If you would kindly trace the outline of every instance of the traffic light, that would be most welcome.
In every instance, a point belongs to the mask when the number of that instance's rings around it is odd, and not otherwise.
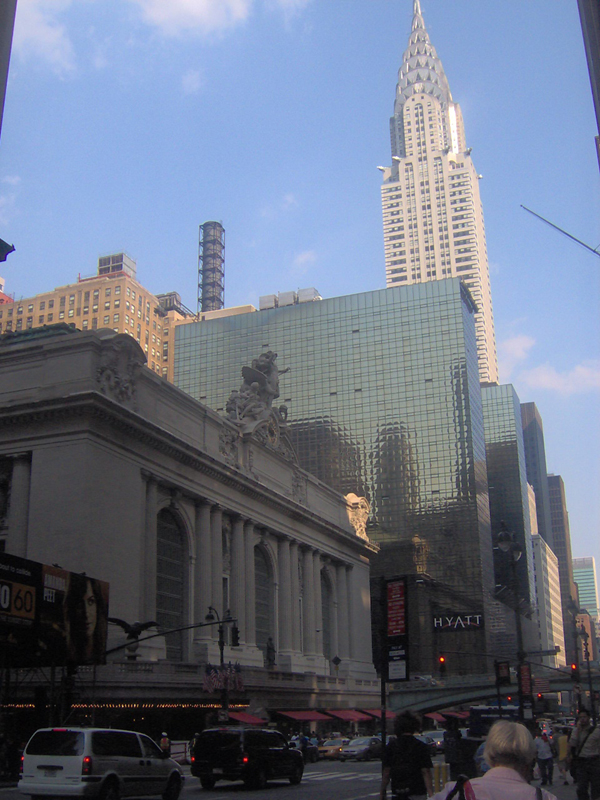
[[[438,660],[440,677],[445,677],[446,673],[446,659],[444,655],[439,655]]]
[[[580,678],[579,667],[577,663],[571,663],[571,680],[576,683],[580,682]]]
[[[235,646],[239,646],[239,631],[238,627],[234,625],[231,630],[232,646],[237,647]]]

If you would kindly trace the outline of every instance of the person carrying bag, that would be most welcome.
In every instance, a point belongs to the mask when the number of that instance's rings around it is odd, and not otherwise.
[[[492,727],[487,738],[484,753],[485,758],[490,767],[484,776],[468,780],[465,776],[460,776],[456,783],[448,783],[442,791],[434,795],[433,800],[557,800],[556,796],[538,787],[534,787],[529,784],[532,765],[536,756],[536,749],[531,735],[524,725],[499,719]]]

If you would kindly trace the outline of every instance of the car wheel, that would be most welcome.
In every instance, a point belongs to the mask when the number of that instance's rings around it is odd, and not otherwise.
[[[339,757],[340,762],[344,762],[346,760],[345,757],[340,756],[340,759]]]
[[[181,780],[174,776],[172,776],[169,780],[165,789],[162,795],[162,800],[178,800],[181,790]]]
[[[200,779],[200,783],[203,789],[207,790],[211,790],[214,788],[216,781],[212,776],[201,776]]]
[[[364,760],[367,761],[371,761],[372,755],[370,751],[367,751],[365,754]]]
[[[118,782],[114,779],[108,779],[103,785],[101,789],[99,794],[100,800],[120,800],[120,792]]]
[[[293,769],[291,775],[290,773],[289,780],[290,784],[295,785],[300,784],[303,776],[303,767],[300,765],[296,765]]]

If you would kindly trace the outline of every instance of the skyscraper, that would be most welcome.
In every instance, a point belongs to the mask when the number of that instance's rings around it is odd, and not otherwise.
[[[281,399],[298,459],[302,467],[341,492],[366,497],[371,508],[366,534],[382,546],[380,560],[372,575],[409,575],[416,587],[413,609],[419,608],[411,651],[411,670],[432,674],[436,666],[436,654],[444,648],[453,653],[449,673],[485,672],[491,665],[485,654],[502,652],[507,630],[506,612],[494,598],[494,576],[485,457],[485,447],[472,297],[457,278],[416,286],[402,286],[336,298],[285,305],[280,301],[263,310],[217,317],[177,327],[175,385],[218,411],[225,412],[227,398],[238,382],[239,368],[271,349],[279,354],[278,365],[290,371],[281,376]],[[437,630],[433,623],[440,614],[478,621],[468,629]]]
[[[553,550],[558,559],[565,640],[568,662],[574,658],[577,647],[575,631],[576,623],[576,615],[578,610],[576,586],[574,582],[569,521],[564,483],[561,475],[548,475],[553,542]]]
[[[585,608],[588,612],[596,621],[600,621],[599,611],[598,586],[595,561],[594,557],[585,557],[581,558],[573,558],[572,562],[573,566],[573,575],[578,587],[579,601],[580,608]]]
[[[483,215],[478,185],[479,179],[467,147],[460,107],[453,100],[444,70],[425,28],[419,1],[414,0],[412,30],[399,72],[393,115],[390,122],[392,166],[383,168],[382,199],[386,276],[387,287],[439,280],[448,277],[460,277],[469,288],[477,307],[475,318],[480,379],[484,382],[498,382],[498,373],[489,272]]]
[[[542,419],[534,402],[521,403],[521,411],[527,475],[527,480],[533,487],[535,493],[537,524],[539,535],[553,548],[552,529],[544,437]]]

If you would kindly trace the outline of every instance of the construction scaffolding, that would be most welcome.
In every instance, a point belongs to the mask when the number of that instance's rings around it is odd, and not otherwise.
[[[197,313],[219,310],[224,307],[224,272],[225,232],[221,223],[213,221],[208,221],[199,226],[199,255],[198,278],[198,302]]]

